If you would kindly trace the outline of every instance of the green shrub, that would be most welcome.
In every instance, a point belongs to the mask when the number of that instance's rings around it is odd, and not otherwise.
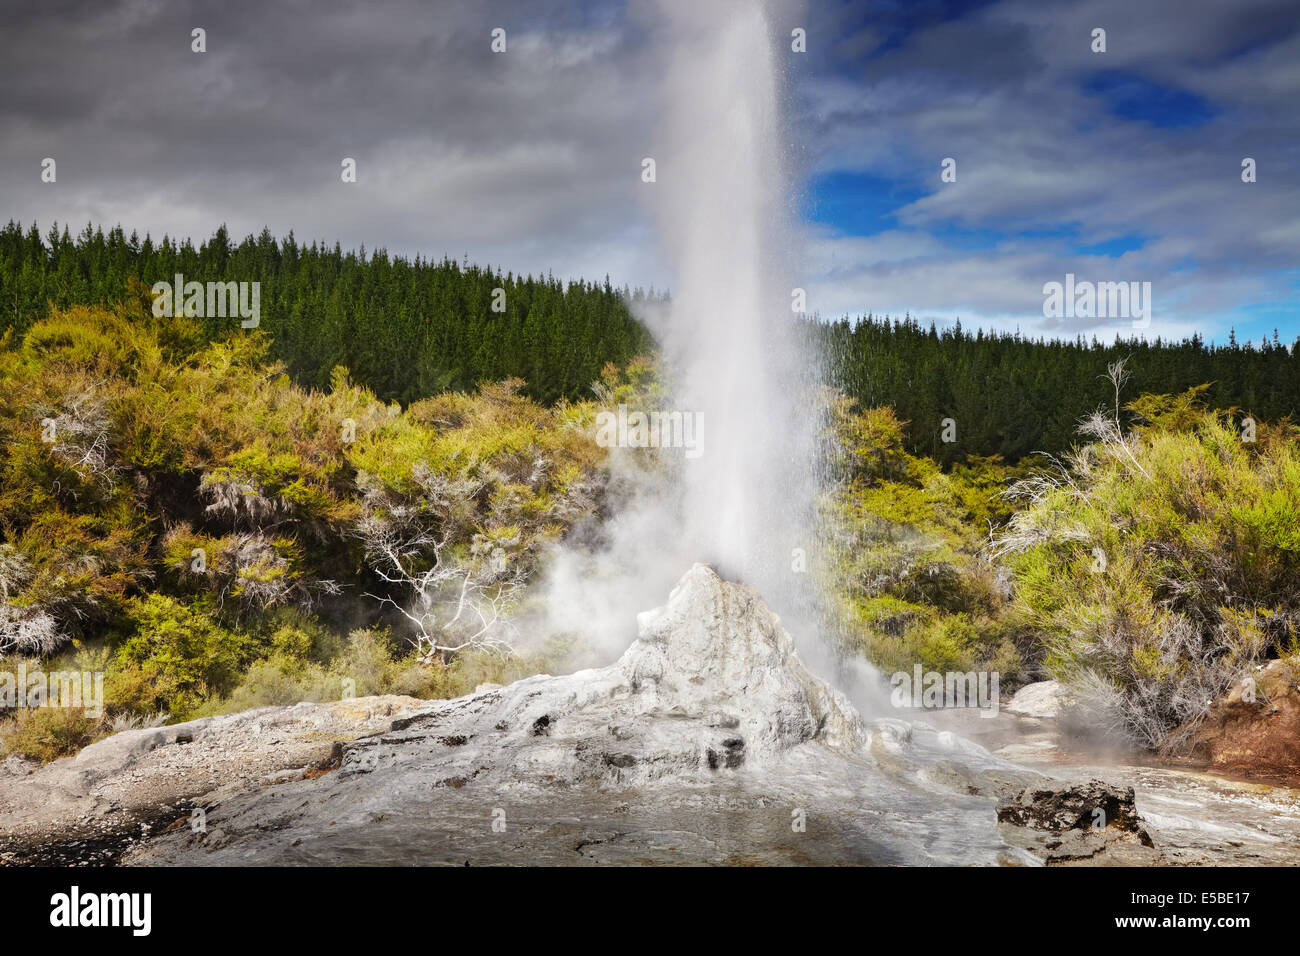
[[[1260,426],[1256,442],[1245,441],[1231,413],[1209,411],[1199,402],[1200,387],[1182,396],[1144,396],[1127,407],[1147,419],[1134,431],[1122,435],[1116,419],[1098,415],[1085,424],[1094,441],[1071,456],[1060,470],[1030,476],[1012,490],[1023,503],[996,546],[1014,572],[1019,605],[1043,635],[1048,671],[1071,687],[1091,721],[1151,747],[1174,743],[1224,691],[1262,657],[1280,654],[1293,643],[1300,623],[1300,445],[1291,426]]]
[[[45,763],[75,753],[102,735],[106,726],[102,717],[94,718],[87,716],[82,708],[51,707],[47,708],[22,708],[9,712],[0,712],[0,759],[12,755],[20,755],[39,760]]]
[[[164,709],[175,719],[185,720],[209,698],[232,690],[256,652],[256,641],[247,634],[227,629],[216,622],[204,607],[186,604],[165,595],[155,593],[134,601],[129,614],[135,630],[118,649],[115,661],[119,668],[138,675],[130,680],[136,690],[135,698],[122,700],[123,705],[134,711],[149,712]]]
[[[1008,595],[990,564],[979,556],[990,521],[1005,510],[995,502],[1002,470],[995,460],[976,460],[946,475],[932,462],[909,455],[902,446],[904,426],[889,409],[855,410],[850,402],[831,393],[827,408],[837,485],[822,505],[822,538],[831,545],[818,571],[827,583],[829,604],[839,612],[831,627],[844,654],[860,653],[884,672],[909,672],[919,663],[925,671],[1000,670],[1001,687],[1011,687],[1025,668],[1017,644],[1026,643],[1016,632],[1019,619],[1008,616]]]

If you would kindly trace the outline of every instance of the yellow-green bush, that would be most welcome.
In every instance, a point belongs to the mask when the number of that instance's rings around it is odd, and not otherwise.
[[[592,509],[606,456],[590,434],[594,403],[541,406],[522,395],[522,381],[486,383],[475,394],[447,393],[402,408],[380,400],[337,367],[327,392],[300,388],[268,356],[266,335],[236,329],[226,338],[209,342],[189,319],[152,316],[147,291],[138,288],[118,307],[55,309],[23,335],[0,336],[0,654],[29,655],[35,667],[75,648],[100,656],[110,721],[82,730],[102,735],[113,720],[152,719],[160,709],[173,721],[258,701],[336,698],[349,677],[357,693],[396,692],[435,696],[466,691],[468,682],[522,674],[542,665],[535,659],[469,650],[418,659],[413,650],[414,630],[398,610],[425,597],[382,573],[365,533],[401,512],[414,549],[402,555],[416,574],[434,565],[486,574],[485,587],[524,583],[548,545]],[[11,725],[23,750],[49,758],[86,734],[53,718],[25,716]],[[647,361],[613,377],[650,388],[655,372]],[[447,508],[438,492],[445,486],[459,491]],[[507,554],[505,574],[489,567]],[[45,732],[50,747],[30,743]]]
[[[129,613],[133,631],[117,651],[114,662],[125,669],[136,669],[144,680],[138,692],[143,696],[133,701],[114,701],[134,711],[152,712],[162,708],[177,719],[187,719],[204,701],[233,689],[246,666],[256,655],[256,643],[250,635],[222,627],[206,607],[187,604],[165,595],[153,593],[134,601]]]
[[[46,762],[75,753],[102,735],[105,729],[105,722],[102,717],[94,718],[87,716],[84,709],[54,707],[33,709],[22,708],[7,712],[0,712],[0,760],[14,754]]]
[[[1028,478],[1013,490],[1022,502],[997,544],[1014,571],[1019,605],[1043,635],[1049,672],[1071,686],[1094,722],[1153,747],[1167,742],[1171,732],[1196,720],[1231,683],[1243,678],[1254,661],[1294,645],[1300,617],[1300,447],[1294,427],[1259,425],[1254,442],[1233,413],[1207,410],[1199,400],[1203,386],[1180,396],[1144,396],[1127,407],[1141,418],[1137,429],[1122,435],[1115,420],[1096,415],[1086,426],[1094,439],[1057,470]]]
[[[975,460],[947,474],[931,461],[910,456],[903,447],[904,424],[887,408],[858,411],[842,396],[830,394],[826,405],[836,485],[823,504],[823,539],[831,546],[822,566],[832,607],[840,613],[835,629],[844,653],[860,653],[885,672],[910,672],[917,663],[927,671],[999,670],[1003,687],[1013,685],[1025,666],[1016,644],[1026,642],[1014,618],[1008,615],[1008,593],[991,566],[979,556],[989,522],[1002,510],[995,495],[1007,471],[994,460]]]

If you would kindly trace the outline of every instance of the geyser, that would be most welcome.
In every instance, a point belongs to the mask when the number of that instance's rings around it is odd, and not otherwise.
[[[786,48],[761,3],[709,4],[662,0],[653,27],[667,56],[660,121],[648,139],[658,168],[656,182],[644,186],[644,199],[657,225],[662,249],[673,270],[672,301],[665,313],[646,316],[663,347],[663,364],[672,382],[672,410],[704,423],[700,445],[681,461],[674,481],[655,484],[629,473],[626,497],[603,528],[597,555],[570,553],[558,560],[551,582],[552,629],[581,631],[610,652],[621,651],[632,640],[631,612],[654,605],[684,569],[701,560],[757,588],[803,644],[816,629],[812,587],[801,556],[815,553],[816,417],[811,398],[817,375],[791,311],[789,176],[783,159],[778,78]],[[807,647],[804,655],[816,666],[824,656]],[[622,468],[617,450],[612,457],[616,473]],[[581,619],[568,609],[585,607]]]
[[[763,4],[700,4],[663,0],[668,44],[673,52],[667,74],[665,120],[659,136],[665,155],[653,193],[648,194],[675,277],[671,307],[660,331],[667,366],[674,378],[676,401],[709,423],[702,456],[684,467],[679,534],[692,559],[708,559],[755,586],[784,613],[791,613],[792,551],[814,547],[807,538],[816,486],[813,464],[813,414],[807,397],[812,362],[804,352],[790,309],[792,283],[787,275],[790,247],[785,205],[789,178],[782,160],[778,81],[780,47],[774,42]]]

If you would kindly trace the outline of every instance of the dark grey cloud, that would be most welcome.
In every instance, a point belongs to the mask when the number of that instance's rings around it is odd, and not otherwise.
[[[617,7],[552,2],[500,2],[218,3],[95,0],[51,3],[11,18],[0,44],[0,79],[6,91],[0,110],[0,211],[23,220],[123,223],[125,228],[206,236],[225,220],[237,236],[260,229],[425,254],[469,254],[519,270],[621,274],[635,281],[642,271],[663,283],[661,267],[639,260],[647,225],[638,195],[640,160],[649,151],[657,88],[647,30],[632,30]],[[40,160],[49,155],[58,161],[58,183],[39,183]],[[357,160],[358,183],[341,183],[342,158]],[[191,52],[191,29],[206,29],[207,53]],[[507,52],[490,51],[491,30],[506,29]]]

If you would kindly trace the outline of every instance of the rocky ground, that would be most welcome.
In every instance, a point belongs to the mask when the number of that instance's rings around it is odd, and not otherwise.
[[[1294,865],[1300,861],[1300,793],[1293,776],[1232,763],[1231,774],[1208,758],[1211,751],[1195,748],[1191,754],[1157,756],[1071,736],[1060,727],[1060,709],[1066,701],[1056,682],[1046,681],[1023,688],[994,719],[980,718],[976,712],[952,710],[926,713],[915,722],[922,726],[957,734],[1022,767],[1065,780],[1101,779],[1118,791],[1133,791],[1135,810],[1166,863],[1173,865]],[[1255,718],[1271,722],[1274,704],[1261,701]],[[1208,739],[1214,722],[1197,733],[1196,739]]]
[[[1033,729],[990,725],[1052,719],[1014,715],[975,723],[986,744],[933,721],[865,720],[839,694],[806,669],[777,619],[754,592],[698,565],[684,576],[664,607],[640,616],[640,638],[612,666],[559,677],[535,677],[452,701],[377,698],[261,710],[153,730],[127,731],[41,769],[11,765],[0,780],[0,859],[15,863],[253,864],[1107,864],[1280,861],[1282,844],[1297,847],[1295,806],[1270,797],[1269,812],[1238,807],[1240,820],[1221,819],[1231,850],[1210,854],[1201,821],[1169,804],[1175,790],[1102,767],[1063,767],[1035,750]],[[1238,833],[1249,818],[1264,822],[1252,833]]]
[[[393,720],[427,706],[429,702],[407,697],[375,697],[326,703],[304,703],[289,707],[269,707],[163,727],[123,731],[88,747],[76,755],[44,766],[12,757],[0,766],[0,862],[69,864],[114,862],[129,846],[148,838],[155,830],[183,819],[188,826],[193,811],[289,779],[307,778],[337,765],[342,743],[391,728]]]

